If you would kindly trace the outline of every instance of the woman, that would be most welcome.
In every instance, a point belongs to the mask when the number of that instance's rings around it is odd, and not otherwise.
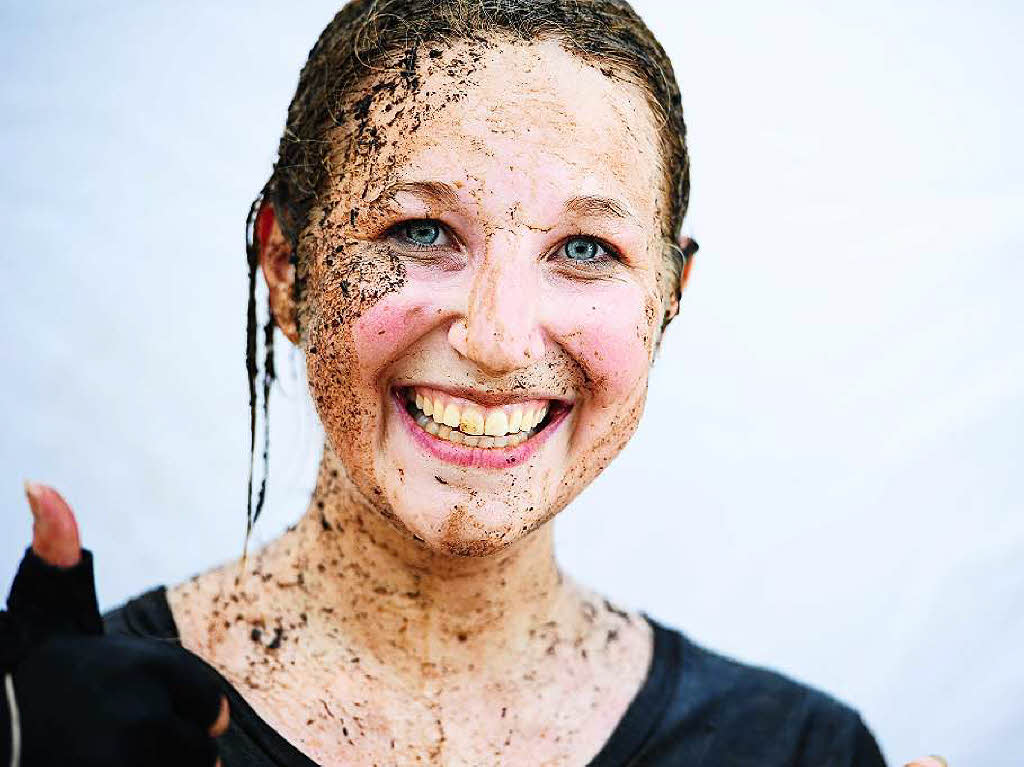
[[[815,689],[712,653],[642,614],[612,604],[561,574],[553,554],[551,520],[617,455],[634,431],[643,408],[650,366],[690,274],[695,244],[679,235],[688,200],[689,170],[679,92],[666,54],[627,4],[613,1],[361,2],[339,12],[312,50],[292,102],[275,169],[252,212],[250,294],[260,265],[275,326],[305,354],[310,390],[325,431],[324,452],[312,501],[296,526],[261,551],[170,588],[150,592],[106,617],[107,637],[97,637],[89,554],[81,554],[71,512],[50,488],[30,486],[36,538],[13,589],[10,621],[21,633],[11,653],[8,703],[19,715],[25,765],[72,755],[80,763],[212,764],[215,743],[225,764],[636,764],[883,765],[875,740],[854,711]],[[250,299],[249,366],[255,436],[256,370],[255,303]],[[267,328],[263,393],[272,379],[272,328]],[[57,700],[40,692],[58,680],[65,690]],[[248,523],[260,514],[262,488]]]

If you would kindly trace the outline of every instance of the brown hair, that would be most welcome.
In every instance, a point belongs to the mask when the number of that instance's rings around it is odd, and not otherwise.
[[[268,314],[264,330],[264,361],[262,383],[264,473],[254,510],[252,492],[257,423],[258,333],[255,294],[259,255],[253,229],[259,206],[265,200],[272,203],[284,234],[291,244],[292,261],[296,268],[295,303],[301,303],[305,269],[299,258],[298,237],[319,194],[331,175],[329,133],[346,126],[359,138],[373,133],[368,116],[373,100],[417,91],[417,62],[421,57],[440,58],[442,48],[463,39],[493,46],[495,38],[527,42],[542,39],[556,39],[567,51],[600,68],[606,76],[632,78],[643,88],[660,129],[661,151],[668,211],[662,219],[667,259],[675,287],[688,255],[675,244],[688,206],[690,184],[686,132],[679,89],[669,59],[649,29],[625,0],[354,0],[343,7],[322,32],[300,74],[272,174],[251,209],[247,223],[249,290],[246,362],[249,382],[251,443],[247,512],[247,534],[259,515],[265,499],[268,447],[268,398],[273,377],[273,318]]]

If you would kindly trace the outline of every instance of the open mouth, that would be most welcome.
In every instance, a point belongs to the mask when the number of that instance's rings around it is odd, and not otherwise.
[[[571,407],[569,403],[552,399],[534,399],[493,406],[488,406],[424,386],[412,386],[396,390],[396,396],[419,429],[435,438],[455,445],[486,450],[497,450],[517,448],[533,439],[563,417]]]

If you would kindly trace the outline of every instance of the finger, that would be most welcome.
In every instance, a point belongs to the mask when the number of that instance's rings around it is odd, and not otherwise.
[[[210,727],[208,731],[211,737],[219,737],[227,732],[230,721],[230,708],[226,696],[221,695],[221,707],[216,721]]]
[[[75,517],[65,500],[51,487],[39,483],[25,482],[25,491],[34,520],[32,549],[45,563],[58,567],[72,567],[79,562],[81,555],[80,537]]]
[[[943,757],[936,755],[929,755],[931,756],[920,757],[905,765],[905,767],[948,767],[948,763]]]

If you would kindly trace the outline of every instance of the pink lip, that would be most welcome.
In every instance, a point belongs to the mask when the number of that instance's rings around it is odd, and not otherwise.
[[[520,445],[512,448],[476,448],[458,445],[434,436],[421,429],[406,409],[398,390],[392,390],[392,401],[399,418],[415,442],[425,450],[440,459],[459,466],[479,468],[502,469],[513,467],[527,461],[541,447],[569,413],[570,407],[562,410],[554,415],[546,427]]]

